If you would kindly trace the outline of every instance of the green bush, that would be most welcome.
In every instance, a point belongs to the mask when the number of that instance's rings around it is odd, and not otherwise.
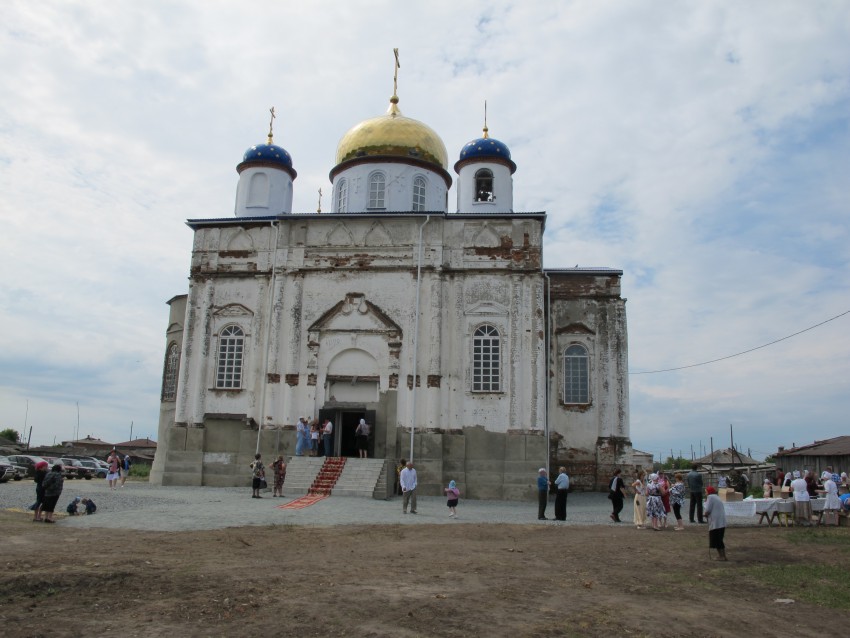
[[[136,463],[136,464],[131,465],[129,475],[131,477],[144,478],[148,478],[151,470],[151,464]]]

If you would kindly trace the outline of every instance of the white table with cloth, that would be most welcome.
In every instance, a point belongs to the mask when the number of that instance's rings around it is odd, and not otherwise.
[[[788,526],[793,521],[794,515],[794,499],[749,499],[741,502],[745,503],[750,502],[755,503],[755,512],[759,517],[758,523],[761,524],[766,517],[768,523],[771,527],[774,520],[778,520],[781,525]],[[815,498],[810,501],[812,510],[812,514],[818,516],[818,524],[822,523],[824,508],[826,499]]]
[[[794,507],[793,499],[765,498],[749,500],[754,503],[756,508],[755,512],[759,517],[758,523],[761,524],[766,518],[770,527],[775,519],[780,525],[784,524],[786,527],[789,523],[789,519],[793,519]]]
[[[728,517],[752,517],[756,515],[756,504],[754,500],[743,500],[741,501],[724,501],[724,507],[725,515]]]

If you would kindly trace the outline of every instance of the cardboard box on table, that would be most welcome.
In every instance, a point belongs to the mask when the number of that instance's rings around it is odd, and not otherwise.
[[[731,488],[718,488],[718,495],[722,501],[726,502],[739,501],[743,500],[743,495],[739,493],[735,492],[735,490]]]

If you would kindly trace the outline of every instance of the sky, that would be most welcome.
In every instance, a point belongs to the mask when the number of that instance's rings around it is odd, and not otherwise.
[[[657,2],[590,0],[551,2],[256,1],[249,3],[170,0],[91,2],[13,0],[5,4],[0,39],[0,428],[13,427],[41,445],[89,435],[112,442],[156,435],[169,298],[187,292],[192,235],[185,219],[232,216],[240,157],[253,144],[264,142],[271,105],[276,108],[275,141],[291,153],[297,173],[293,212],[315,212],[320,187],[328,194],[337,141],[357,122],[384,113],[392,90],[393,48],[400,48],[399,105],[405,115],[425,122],[441,135],[453,164],[463,145],[481,134],[485,98],[491,136],[508,144],[518,168],[514,178],[514,210],[547,212],[544,267],[603,266],[623,269],[622,292],[628,302],[631,440],[636,448],[661,456],[692,456],[734,444],[759,459],[784,448],[850,433],[850,262],[850,12],[845,1]]]

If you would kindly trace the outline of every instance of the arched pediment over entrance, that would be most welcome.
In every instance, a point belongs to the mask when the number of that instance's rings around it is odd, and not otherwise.
[[[402,336],[402,328],[387,316],[378,306],[368,301],[362,293],[349,293],[346,297],[328,310],[308,328],[308,348],[309,354],[308,367],[328,370],[327,366],[341,353],[348,349],[358,349],[366,351],[377,362],[373,375],[385,376],[386,370],[398,368]]]
[[[402,336],[402,328],[393,321],[377,306],[367,300],[363,294],[357,293],[349,293],[345,298],[327,311],[309,327],[309,333],[352,332],[378,334],[384,334],[388,337],[399,341]]]

